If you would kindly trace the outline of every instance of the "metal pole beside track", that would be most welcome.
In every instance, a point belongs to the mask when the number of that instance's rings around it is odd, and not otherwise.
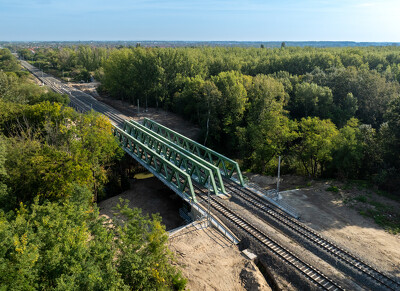
[[[279,193],[280,179],[280,168],[281,160],[281,156],[279,156],[278,165],[278,170],[277,185],[277,193]]]

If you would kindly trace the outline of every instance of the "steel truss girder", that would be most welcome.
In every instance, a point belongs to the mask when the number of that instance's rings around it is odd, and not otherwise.
[[[181,147],[196,155],[219,168],[224,176],[231,179],[233,174],[236,172],[237,176],[241,185],[244,186],[244,182],[238,163],[196,142],[166,127],[148,118],[144,118],[143,125]]]
[[[183,170],[190,175],[192,179],[203,185],[207,184],[209,179],[211,189],[218,196],[219,192],[226,193],[220,172],[215,166],[209,163],[205,164],[198,157],[179,147],[168,140],[145,127],[139,123],[125,120],[123,131],[127,133],[140,141],[154,151]]]
[[[170,162],[138,140],[133,137],[118,127],[113,127],[113,134],[116,136],[124,150],[132,156],[146,168],[162,180],[167,183],[167,185],[175,191],[177,191],[190,200],[197,203],[191,177],[185,172]]]

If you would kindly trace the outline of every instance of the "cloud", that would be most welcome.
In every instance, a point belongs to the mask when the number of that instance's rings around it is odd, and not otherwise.
[[[354,6],[358,7],[372,7],[376,5],[376,3],[370,2],[368,3],[361,3]]]

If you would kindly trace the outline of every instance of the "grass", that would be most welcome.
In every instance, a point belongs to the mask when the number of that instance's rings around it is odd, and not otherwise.
[[[358,190],[365,190],[372,189],[374,185],[368,181],[364,180],[349,180],[343,188],[343,190],[349,190],[353,188],[353,187],[357,187]],[[390,199],[396,201],[400,202],[400,195],[396,195],[385,191],[383,190],[374,190],[374,192],[380,196],[382,196]]]
[[[293,189],[299,189],[306,188],[307,187],[306,183],[305,185],[299,185],[294,187]]]
[[[330,191],[336,193],[340,192],[339,191],[339,188],[336,186],[331,185],[331,186],[326,189],[326,191]]]
[[[355,207],[359,212],[362,216],[372,218],[375,222],[377,224],[382,227],[387,231],[392,234],[396,234],[400,233],[400,212],[396,211],[393,207],[389,206],[377,201],[370,199],[363,195],[359,195],[351,200],[361,203]],[[343,202],[348,203],[351,199]]]

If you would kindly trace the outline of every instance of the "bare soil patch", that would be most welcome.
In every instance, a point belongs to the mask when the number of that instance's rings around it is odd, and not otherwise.
[[[169,247],[176,254],[177,264],[188,279],[188,283],[187,288],[191,290],[219,290],[223,291],[259,290],[271,290],[268,285],[263,276],[254,263],[243,256],[236,246],[229,241],[216,230],[213,228],[202,228],[198,223],[170,236],[169,241]]]
[[[374,191],[355,187],[346,188],[344,184],[337,182],[333,183],[338,186],[338,192],[333,192],[325,190],[331,186],[332,182],[310,181],[306,187],[306,182],[294,179],[294,183],[289,182],[291,177],[284,177],[284,188],[293,188],[294,184],[303,184],[303,188],[286,191],[281,192],[283,201],[293,207],[300,215],[302,222],[319,232],[327,238],[362,258],[365,261],[379,269],[400,279],[400,235],[394,235],[386,231],[381,227],[375,223],[373,219],[364,216],[359,213],[359,202],[353,199],[356,197],[368,197],[372,199],[391,206],[396,209],[400,209],[400,203],[378,195]],[[259,180],[266,182],[273,180],[270,176],[263,178],[258,175],[254,175],[254,180],[250,174],[250,181],[255,182]],[[259,185],[267,188],[276,186],[273,184],[266,183]]]
[[[178,227],[184,225],[184,220],[179,215],[179,208],[182,207],[182,200],[171,190],[166,187],[161,181],[154,177],[149,179],[139,180],[134,180],[131,184],[130,189],[118,195],[103,201],[98,204],[100,210],[100,214],[112,217],[113,213],[113,209],[121,199],[128,199],[130,202],[129,207],[134,208],[134,207],[142,209],[143,214],[148,214],[150,215],[159,213],[162,218],[162,222],[166,227],[167,230],[173,229]]]
[[[192,225],[172,235],[169,240],[169,247],[174,252],[177,259],[176,263],[188,280],[188,289],[193,290],[271,290],[260,272],[253,262],[248,260],[242,255],[237,246],[233,244],[214,228],[204,228]],[[178,209],[183,205],[180,198],[155,177],[147,179],[133,181],[129,190],[99,203],[100,214],[112,218],[113,209],[121,198],[130,200],[129,206],[141,208],[144,214],[152,214],[159,213],[168,231],[184,225],[184,222],[178,213]]]
[[[284,201],[297,210],[303,222],[337,244],[357,255],[370,264],[387,273],[400,278],[400,235],[394,235],[387,232],[370,218],[360,215],[355,203],[345,203],[350,199],[365,195],[375,195],[367,191],[354,188],[332,192],[325,190],[331,185],[327,182],[309,181],[303,177],[286,175],[281,178],[280,189],[285,190],[297,188],[301,189],[281,193]],[[205,230],[188,230],[188,234],[181,233],[179,237],[171,239],[171,248],[177,253],[178,263],[183,269],[184,274],[189,278],[189,288],[193,290],[244,290],[244,282],[240,277],[244,264],[239,252],[240,261],[237,255],[238,251],[236,247],[220,245],[208,234],[204,235]],[[119,197],[131,200],[132,207],[141,207],[145,213],[160,213],[168,230],[183,224],[177,213],[180,200],[172,202],[170,209],[156,196],[152,196],[150,189],[160,182],[155,179],[144,182],[142,187],[138,183],[130,190],[108,200],[100,203],[102,213],[110,214],[110,206],[116,204]],[[76,86],[103,102],[113,107],[133,119],[138,120],[147,117],[157,121],[191,138],[196,139],[200,130],[175,114],[159,109],[149,108],[147,112],[143,112],[143,107],[138,114],[137,107],[128,103],[98,95],[93,85],[83,84],[77,84]],[[276,178],[259,175],[246,174],[249,180],[266,189],[276,188]],[[372,196],[383,203],[387,203],[400,210],[400,203],[377,196]],[[169,191],[163,185],[164,189],[158,192]],[[173,217],[169,217],[170,213],[174,213]]]
[[[276,189],[277,183],[277,177],[273,176],[267,176],[258,174],[248,173],[242,173],[251,182],[255,183],[259,186],[267,190],[272,189]],[[306,186],[307,180],[305,177],[292,175],[283,175],[280,179],[280,190],[284,190],[297,188]]]

